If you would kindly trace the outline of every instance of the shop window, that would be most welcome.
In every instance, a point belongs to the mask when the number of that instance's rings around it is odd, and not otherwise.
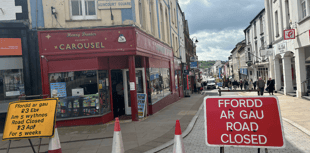
[[[96,19],[96,10],[97,12],[96,5],[96,1],[94,0],[71,0],[71,17],[73,20],[88,19]]]
[[[302,15],[302,19],[306,17],[307,15],[306,1],[307,0],[301,0],[301,7]]]
[[[178,84],[178,71],[176,69],[175,74],[175,89],[177,90],[179,85]]]
[[[110,105],[108,73],[107,71],[102,71],[90,70],[88,71],[65,72],[59,73],[55,73],[49,74],[50,90],[51,94],[56,92],[59,99],[59,102],[57,106],[57,118],[65,118],[86,116],[99,115],[105,114],[111,111]]]
[[[10,70],[0,70],[0,102],[2,103],[11,102],[15,100],[18,100],[18,97],[25,94],[24,84],[23,75],[23,70],[21,69],[12,69]]]
[[[151,91],[151,101],[153,104],[157,102],[167,96],[171,94],[170,81],[170,76],[169,69],[167,68],[149,68],[149,77],[150,75],[149,87]]]

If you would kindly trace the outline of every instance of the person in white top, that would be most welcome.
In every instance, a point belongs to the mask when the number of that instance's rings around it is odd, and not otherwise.
[[[199,95],[201,86],[201,81],[199,79],[196,83],[196,89]]]

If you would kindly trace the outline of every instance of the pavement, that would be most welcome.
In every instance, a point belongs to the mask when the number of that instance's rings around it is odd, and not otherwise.
[[[285,148],[279,149],[273,149],[267,148],[268,153],[310,153],[310,136],[286,120],[283,121],[285,140]],[[220,152],[220,147],[210,147],[205,144],[204,112],[201,111],[194,127],[193,128],[192,132],[185,137],[183,137],[183,141],[186,152],[195,153],[201,153],[205,152],[212,153],[216,153]],[[230,153],[257,153],[259,149],[255,148],[246,148],[228,147],[224,147],[224,151]],[[280,102],[282,115],[288,115],[286,108],[282,102],[287,103],[285,99],[288,101],[292,100],[291,97],[276,94],[279,98]],[[159,153],[173,153],[173,146],[169,146],[169,147],[163,149],[157,152]],[[245,96],[256,96],[253,92],[251,93],[238,93]],[[302,111],[305,109],[300,109],[300,107],[291,107],[291,109],[297,109],[296,111]],[[261,148],[259,153],[266,153],[265,148]],[[210,96],[209,92],[205,92],[202,94]],[[232,94],[230,93],[222,93],[225,95]],[[296,103],[300,101],[295,99]],[[302,112],[307,114],[309,112]],[[309,104],[307,108],[309,109]],[[257,97],[257,92],[256,95]]]
[[[190,126],[192,119],[198,119],[194,123],[193,128],[184,138],[184,145],[187,152],[195,153],[206,152],[216,153],[220,151],[219,147],[210,147],[206,146],[204,138],[204,126],[203,111],[197,112],[202,103],[204,96],[218,96],[217,89],[202,92],[202,95],[198,94],[193,94],[188,98],[184,98],[172,104],[155,114],[143,120],[137,122],[125,121],[121,121],[121,126],[125,152],[128,153],[136,153],[145,152],[157,148],[163,148],[155,152],[166,153],[173,151],[172,145],[165,146],[169,141],[173,140],[174,136],[175,120],[179,119],[181,124],[182,131],[187,131]],[[268,149],[268,153],[310,153],[310,116],[309,109],[310,103],[306,100],[280,94],[275,94],[279,100],[281,112],[283,120],[286,146],[282,149]],[[106,124],[87,126],[65,127],[58,128],[63,153],[96,153],[111,152],[114,126],[114,121]],[[28,140],[21,140],[19,141],[12,141],[10,153],[32,153]],[[243,153],[257,152],[256,148],[241,148],[225,147],[225,152],[234,153]],[[257,92],[249,92],[229,93],[223,92],[223,96],[228,95],[257,96]],[[9,141],[2,141],[0,144],[0,153],[5,153]],[[48,145],[48,139],[43,139],[41,148],[41,152],[47,151]],[[35,144],[35,150],[38,148],[39,139],[32,139],[33,144]],[[265,149],[261,149],[261,153],[265,153]],[[265,95],[269,95],[267,92]]]
[[[191,97],[184,98],[166,107],[160,111],[138,122],[133,122],[130,120],[120,122],[121,130],[125,152],[128,153],[142,153],[157,147],[173,139],[174,137],[175,124],[176,120],[180,120],[181,125],[181,129],[185,130],[190,123],[192,119],[196,114],[203,101],[204,96],[200,94],[192,94]],[[97,153],[112,152],[112,145],[114,129],[114,120],[112,122],[105,124],[86,126],[64,127],[57,128],[58,130],[62,151],[64,153]],[[33,152],[27,139],[12,142],[10,148],[10,153],[31,153]],[[40,152],[45,152],[48,150],[49,138],[43,138],[40,148]],[[5,153],[8,146],[8,141],[0,141],[0,153]],[[39,139],[31,139],[36,151],[38,150]]]
[[[285,95],[277,93],[275,93],[274,96],[278,97],[281,111],[282,118],[288,119],[289,120],[304,128],[309,131],[310,131],[310,101],[308,100],[303,99]],[[239,93],[240,95],[245,96],[257,96],[257,93],[255,92],[242,92],[244,93]],[[264,93],[264,95],[269,95],[268,93]]]

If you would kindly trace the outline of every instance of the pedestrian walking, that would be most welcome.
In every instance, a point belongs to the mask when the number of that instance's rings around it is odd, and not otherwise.
[[[236,90],[237,86],[238,88],[238,83],[235,79],[233,82],[234,91],[235,90]]]
[[[245,90],[249,90],[248,85],[249,85],[247,80],[245,78],[244,83],[244,88]]]
[[[263,81],[261,77],[259,77],[259,81],[258,79],[257,83],[258,95],[264,96],[263,95],[265,89],[263,88],[265,88],[265,84],[264,79]]]
[[[273,81],[270,77],[269,80],[267,82],[267,86],[269,94],[270,95],[275,95],[273,94],[274,88],[274,84],[275,86],[274,79]]]
[[[249,90],[253,90],[253,83],[252,78],[249,82]]]
[[[196,83],[193,83],[194,89],[192,91],[195,93],[197,90]]]
[[[240,83],[240,87],[242,91],[243,86],[243,82],[241,78]]]
[[[228,89],[231,90],[232,90],[232,83],[229,79],[228,84]]]
[[[199,79],[196,83],[196,89],[199,95],[200,92],[201,84],[200,80]]]
[[[256,87],[257,81],[254,81],[253,84],[254,87],[253,90],[256,90]]]

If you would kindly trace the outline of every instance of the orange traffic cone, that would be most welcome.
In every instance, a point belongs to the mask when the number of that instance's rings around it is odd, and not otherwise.
[[[119,118],[115,118],[114,134],[113,139],[112,149],[112,153],[124,153],[124,149],[123,144],[121,132],[119,121]]]
[[[176,120],[175,133],[174,145],[173,149],[173,153],[185,153],[184,145],[183,142],[182,137],[182,133],[179,121],[180,120]]]
[[[53,138],[50,138],[48,153],[62,153],[60,142],[58,134],[57,126],[55,124],[55,133]]]

